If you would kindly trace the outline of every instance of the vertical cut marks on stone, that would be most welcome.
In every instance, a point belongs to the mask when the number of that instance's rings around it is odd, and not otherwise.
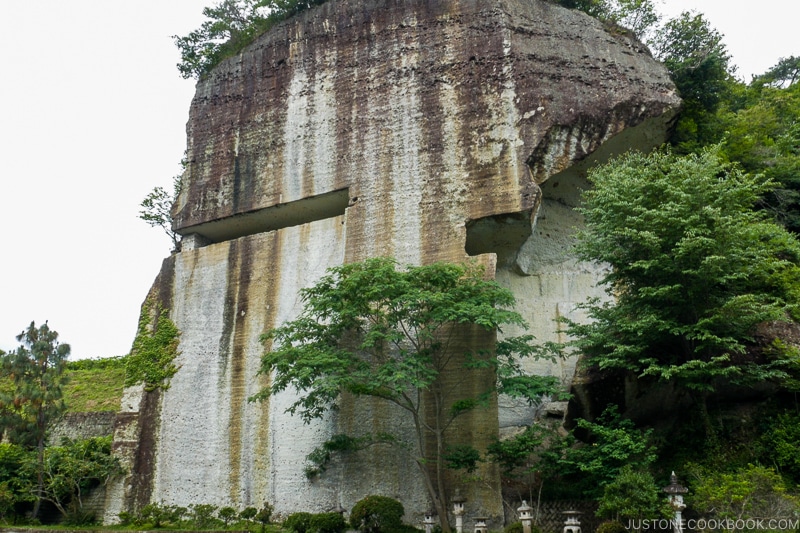
[[[179,230],[182,235],[196,234],[202,236],[209,244],[233,240],[238,238],[300,225],[315,221],[343,215],[350,203],[349,190],[345,188],[340,190],[321,194],[295,201],[281,204],[246,213],[204,223]]]

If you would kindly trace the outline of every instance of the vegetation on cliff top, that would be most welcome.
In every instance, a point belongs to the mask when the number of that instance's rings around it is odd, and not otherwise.
[[[184,36],[172,36],[181,54],[181,61],[177,65],[182,77],[199,79],[206,75],[220,62],[237,54],[275,24],[312,7],[323,3],[328,0],[225,0],[213,6],[204,8],[203,15],[208,19],[197,29]]]

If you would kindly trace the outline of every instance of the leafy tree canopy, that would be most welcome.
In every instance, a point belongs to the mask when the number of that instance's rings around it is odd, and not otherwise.
[[[786,377],[781,367],[786,361],[752,361],[745,354],[756,325],[765,321],[797,319],[800,284],[800,246],[793,236],[752,208],[775,184],[723,164],[716,147],[695,155],[680,157],[667,153],[629,154],[591,172],[589,178],[595,188],[585,193],[583,209],[587,227],[580,237],[578,252],[581,258],[610,265],[603,282],[615,300],[603,303],[594,300],[584,305],[593,321],[587,324],[568,323],[568,329],[580,351],[601,369],[617,369],[666,380],[673,379],[692,389],[712,390],[714,377],[749,380]]]
[[[13,442],[37,449],[37,480],[36,489],[37,499],[32,515],[37,518],[44,489],[44,449],[48,425],[65,411],[66,407],[63,398],[63,388],[66,382],[65,372],[67,360],[71,350],[68,344],[58,343],[58,333],[50,328],[47,322],[38,327],[33,322],[16,337],[21,344],[14,352],[4,355],[0,361],[2,376],[14,382],[11,390],[0,392],[0,433],[5,432]]]
[[[683,101],[683,108],[670,142],[684,153],[692,152],[705,145],[719,142],[723,133],[716,119],[716,112],[735,82],[728,53],[721,36],[700,13],[684,12],[678,17],[670,20],[655,32],[654,36],[648,42],[656,58],[663,62],[669,71]]]
[[[181,177],[176,175],[173,179],[173,190],[171,193],[162,187],[158,186],[153,189],[142,201],[140,205],[141,209],[139,213],[139,218],[151,226],[161,228],[171,240],[174,252],[180,250],[180,235],[172,229],[172,217],[171,212],[172,206],[180,192],[181,184]]]
[[[181,61],[177,65],[182,77],[199,79],[206,75],[221,61],[238,53],[276,23],[317,5],[323,4],[327,0],[224,0],[214,6],[204,8],[203,15],[208,19],[197,29],[184,36],[172,36],[181,54]]]
[[[263,337],[268,349],[262,360],[262,373],[273,375],[271,385],[254,397],[262,399],[291,387],[299,390],[299,398],[287,409],[307,421],[319,416],[335,405],[341,393],[373,397],[394,404],[407,414],[416,429],[416,441],[412,447],[432,501],[440,517],[447,517],[447,507],[443,476],[446,432],[456,418],[488,401],[497,392],[494,384],[476,397],[464,396],[463,385],[473,371],[496,372],[499,379],[515,378],[514,386],[507,391],[536,400],[540,391],[554,389],[552,379],[529,376],[527,388],[519,381],[518,358],[537,354],[531,346],[529,337],[510,339],[484,349],[465,353],[462,336],[484,332],[483,339],[491,341],[494,333],[507,324],[524,325],[521,316],[512,309],[514,296],[495,282],[483,279],[482,268],[442,263],[399,270],[395,260],[378,258],[333,268],[313,286],[300,291],[305,307],[298,318],[271,331]],[[437,442],[432,451],[425,442]]]

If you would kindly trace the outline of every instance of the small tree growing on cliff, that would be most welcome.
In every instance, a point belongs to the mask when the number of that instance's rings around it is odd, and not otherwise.
[[[173,192],[171,193],[162,187],[158,186],[153,189],[142,201],[140,205],[141,209],[139,213],[139,218],[151,226],[161,228],[171,240],[174,252],[180,250],[180,235],[172,229],[172,221],[171,208],[177,197],[180,192],[181,182],[181,176],[175,176],[173,179]]]
[[[301,290],[305,308],[298,318],[267,333],[263,338],[267,346],[260,373],[273,375],[272,383],[254,398],[262,399],[291,387],[301,394],[287,411],[298,414],[307,422],[322,415],[338,401],[341,393],[375,398],[394,405],[407,414],[415,430],[411,450],[445,531],[449,531],[447,494],[445,490],[445,459],[449,430],[456,418],[488,401],[498,390],[493,369],[500,379],[500,391],[532,397],[555,388],[554,379],[532,376],[525,378],[520,375],[517,357],[535,355],[528,336],[499,342],[494,347],[467,353],[456,347],[463,336],[477,333],[494,340],[494,333],[506,324],[525,325],[520,315],[510,309],[514,303],[513,295],[495,282],[484,280],[481,268],[441,263],[398,270],[394,260],[374,259],[333,268],[315,286]],[[463,385],[471,371],[490,372],[486,391],[472,398],[463,392]]]
[[[67,380],[64,372],[70,351],[70,345],[58,343],[58,332],[50,329],[46,322],[38,328],[32,323],[16,338],[23,344],[14,351],[2,357],[2,375],[14,383],[11,391],[0,391],[0,433],[6,432],[12,441],[37,449],[36,473],[37,481],[35,491],[37,498],[33,511],[33,518],[37,517],[43,493],[44,481],[44,450],[48,425],[63,413],[66,407],[63,400],[63,388]]]

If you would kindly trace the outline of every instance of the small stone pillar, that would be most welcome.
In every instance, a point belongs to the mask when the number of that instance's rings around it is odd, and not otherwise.
[[[581,513],[582,512],[576,511],[569,510],[571,511],[564,511],[563,513],[566,517],[564,524],[563,533],[581,533],[581,530],[579,518],[578,518]]]
[[[519,514],[519,517],[523,527],[523,533],[531,533],[533,517],[532,516],[532,507],[528,505],[524,499],[521,506],[517,510]]]
[[[675,533],[683,533],[682,512],[686,507],[683,500],[683,495],[688,492],[688,488],[683,486],[678,482],[678,478],[674,471],[673,471],[670,477],[670,485],[669,485],[661,490],[668,495],[668,501],[674,510],[675,511],[674,524],[674,528]]]
[[[424,512],[423,523],[425,533],[432,533],[435,524],[436,518],[436,512],[430,509]]]
[[[339,503],[329,512],[334,512],[340,514],[344,519],[347,512],[347,510],[346,509],[342,507],[341,503]]]
[[[455,494],[451,499],[453,506],[453,512],[456,518],[456,529],[457,533],[463,533],[463,514],[464,516],[466,498],[460,495],[460,493],[457,488]]]
[[[488,528],[486,524],[488,517],[475,517],[474,519],[475,523],[474,528],[474,533],[488,533]]]

